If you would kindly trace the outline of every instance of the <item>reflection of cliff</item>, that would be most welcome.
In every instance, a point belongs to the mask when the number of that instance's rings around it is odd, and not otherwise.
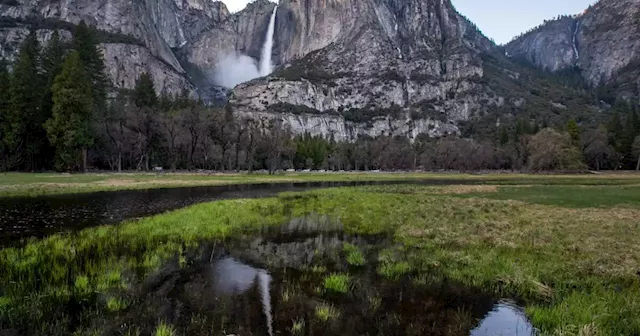
[[[314,264],[323,263],[339,264],[344,244],[349,243],[361,247],[365,250],[371,248],[368,243],[373,239],[380,243],[378,239],[364,237],[350,236],[342,232],[343,227],[339,221],[323,216],[313,214],[303,218],[294,218],[280,227],[270,228],[265,228],[261,236],[240,243],[230,249],[231,254],[243,260],[262,265],[273,267],[306,268]],[[383,244],[379,244],[376,248],[384,248]]]

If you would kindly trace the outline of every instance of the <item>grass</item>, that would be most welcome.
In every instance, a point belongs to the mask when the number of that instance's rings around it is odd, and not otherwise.
[[[305,322],[304,319],[299,318],[292,321],[291,334],[294,335],[299,335],[303,333],[304,331],[305,326]]]
[[[338,274],[334,273],[324,278],[324,282],[323,282],[325,290],[332,291],[330,292],[340,293],[344,294],[349,292],[350,281],[350,277],[345,274]]]
[[[103,191],[199,186],[212,186],[234,184],[292,182],[321,182],[371,181],[426,180],[456,180],[491,184],[548,185],[640,185],[640,174],[566,175],[491,174],[419,173],[391,173],[350,172],[346,173],[283,173],[275,175],[257,174],[214,174],[210,175],[191,173],[101,173],[79,174],[27,173],[0,173],[0,197],[19,197],[55,194],[85,193]]]
[[[333,319],[337,318],[340,314],[338,310],[334,307],[333,306],[328,304],[323,303],[315,307],[315,314],[317,318],[321,321],[326,322]]]
[[[87,309],[75,319],[80,323],[90,321],[89,317],[111,311],[107,297],[119,297],[166,262],[177,262],[184,250],[208,241],[217,241],[259,229],[264,225],[278,225],[290,218],[316,213],[339,219],[347,233],[362,235],[388,233],[395,243],[380,253],[378,272],[393,280],[410,274],[417,283],[453,281],[501,296],[521,298],[526,304],[526,311],[533,324],[547,334],[576,335],[585,330],[603,335],[638,335],[640,330],[640,228],[640,189],[634,186],[620,186],[603,184],[598,186],[577,185],[518,187],[465,186],[461,187],[407,186],[374,186],[320,190],[302,193],[285,193],[273,198],[224,201],[197,205],[176,211],[118,225],[86,229],[74,235],[60,234],[32,242],[23,247],[0,250],[0,289],[0,321],[11,321],[12,325],[45,327],[53,335],[69,327],[62,322],[46,322],[70,320],[58,307],[73,301]],[[350,280],[348,275],[334,273],[324,279],[324,289],[340,293],[349,292]],[[320,305],[316,309],[317,318],[325,322],[339,313],[332,306]]]
[[[352,244],[346,243],[343,246],[343,251],[345,254],[347,263],[352,266],[362,266],[366,264],[366,259],[364,255],[360,249],[356,246]]]
[[[156,328],[154,334],[154,336],[172,336],[176,335],[175,329],[170,325],[166,324],[165,322],[161,322]]]
[[[621,186],[614,188],[603,186],[586,186],[582,187],[570,186],[535,186],[513,187],[499,187],[497,193],[473,193],[464,195],[468,197],[478,197],[505,200],[519,200],[532,203],[556,206],[576,208],[607,208],[616,206],[625,207],[640,207],[640,185],[635,186]]]

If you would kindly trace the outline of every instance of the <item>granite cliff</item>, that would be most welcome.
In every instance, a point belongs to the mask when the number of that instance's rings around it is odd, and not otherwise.
[[[273,120],[282,120],[296,133],[308,132],[341,140],[352,140],[360,136],[399,135],[414,138],[420,134],[436,137],[448,134],[478,135],[519,118],[561,123],[572,113],[579,110],[583,122],[594,122],[602,112],[583,90],[565,85],[519,63],[524,58],[547,70],[556,71],[579,65],[586,77],[595,82],[608,79],[635,63],[639,41],[633,32],[638,0],[604,0],[579,18],[567,18],[549,24],[503,48],[494,44],[454,8],[450,0],[281,0],[277,9],[272,57],[276,70],[269,76],[252,80],[237,86],[230,92],[220,89],[214,75],[227,55],[244,55],[257,66],[271,15],[276,4],[265,0],[257,0],[238,13],[230,13],[223,3],[206,0],[1,0],[0,5],[0,57],[11,60],[30,29],[37,29],[40,40],[45,44],[54,29],[59,29],[66,40],[70,38],[75,24],[83,20],[99,29],[108,72],[116,87],[132,88],[142,71],[152,73],[158,91],[174,93],[186,89],[206,100],[228,96],[238,118],[253,118],[265,124]],[[610,18],[626,29],[603,27],[604,19],[593,13],[612,7],[623,16]],[[622,45],[606,51],[606,39]],[[557,33],[544,33],[548,25]]]
[[[608,85],[616,86],[620,93],[628,97],[640,96],[640,0],[601,0],[578,16],[564,17],[546,22],[537,28],[515,39],[504,47],[511,57],[523,59],[543,69],[555,72],[562,70],[575,68],[581,75],[589,86]]]

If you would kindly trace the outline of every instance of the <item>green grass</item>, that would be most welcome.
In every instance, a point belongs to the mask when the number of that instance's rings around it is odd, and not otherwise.
[[[185,250],[205,242],[217,241],[259,229],[264,225],[279,225],[291,218],[316,213],[339,219],[347,233],[362,235],[388,233],[395,243],[380,253],[378,272],[393,280],[409,274],[420,283],[452,281],[505,297],[516,297],[526,301],[526,310],[534,325],[545,333],[573,335],[585,330],[603,335],[636,335],[640,333],[640,279],[637,274],[640,269],[640,208],[640,189],[632,186],[550,186],[516,187],[464,186],[425,187],[414,186],[375,186],[321,190],[302,193],[286,193],[274,198],[224,201],[197,205],[176,211],[118,225],[86,229],[74,235],[62,234],[31,242],[24,247],[0,249],[0,286],[3,290],[0,300],[0,319],[20,325],[45,325],[47,318],[66,321],[59,308],[73,300],[88,308],[80,314],[100,314],[111,311],[107,297],[119,297],[167,261],[178,263]],[[341,294],[349,291],[350,277],[345,274],[332,274],[324,279],[324,288]],[[316,316],[324,322],[339,313],[322,304],[316,310]],[[84,322],[84,315],[76,317]]]
[[[291,334],[294,335],[298,335],[303,334],[305,326],[305,322],[304,319],[296,319],[292,321]]]
[[[325,289],[332,292],[345,294],[349,292],[350,281],[350,277],[345,274],[332,274],[324,278],[323,284]]]
[[[127,307],[127,304],[125,300],[118,298],[110,297],[107,301],[107,309],[112,312],[119,311]]]
[[[176,335],[176,333],[174,327],[163,322],[161,322],[156,328],[155,333],[154,331],[154,336],[172,336]]]
[[[332,305],[326,304],[323,303],[315,307],[315,314],[317,318],[321,321],[326,322],[330,320],[332,320],[336,318],[340,315],[339,311],[334,307]]]
[[[343,251],[345,254],[347,263],[352,266],[362,266],[366,264],[366,259],[364,255],[360,249],[356,246],[348,243],[343,244]]]
[[[640,186],[620,186],[615,188],[599,186],[526,186],[524,187],[504,187],[498,188],[498,193],[472,193],[467,196],[506,200],[519,200],[532,203],[565,207],[582,208],[603,208],[619,206],[626,207],[640,207]]]
[[[37,196],[51,194],[85,193],[103,191],[199,186],[209,186],[235,184],[288,182],[310,182],[325,181],[329,182],[360,181],[436,180],[458,180],[489,184],[554,185],[640,185],[640,174],[566,175],[495,174],[486,174],[482,175],[472,174],[438,173],[382,173],[350,172],[348,173],[283,173],[275,175],[257,174],[220,174],[210,175],[187,173],[126,173],[72,174],[37,173],[0,173],[0,197]]]

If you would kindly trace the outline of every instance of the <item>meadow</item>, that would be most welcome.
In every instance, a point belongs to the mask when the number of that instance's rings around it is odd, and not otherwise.
[[[42,173],[10,173],[0,173],[0,197],[40,196],[44,195],[82,193],[105,191],[202,186],[211,186],[235,184],[271,183],[336,182],[365,181],[392,181],[437,180],[462,181],[466,183],[492,184],[547,185],[640,185],[640,174],[626,173],[610,173],[587,175],[543,175],[512,173],[498,173],[476,174],[465,173],[389,172],[283,172],[273,175],[257,172],[251,173],[194,173],[190,172],[172,173],[99,173],[77,174]]]
[[[384,235],[394,242],[379,253],[375,262],[376,272],[390,281],[405,281],[434,286],[447,282],[455,282],[499,297],[512,298],[524,304],[527,316],[543,335],[640,335],[640,186],[638,181],[626,176],[611,179],[582,177],[492,176],[473,185],[420,186],[412,185],[368,186],[327,189],[298,193],[284,193],[272,198],[232,200],[201,204],[164,214],[116,225],[85,229],[75,234],[57,234],[41,240],[33,240],[24,247],[0,249],[0,328],[40,334],[97,334],[103,329],[94,317],[116,318],[139,301],[144,282],[169,262],[184,266],[198,247],[213,242],[222,242],[259,231],[266,226],[277,226],[291,219],[318,213],[339,220],[347,234],[365,236]],[[348,293],[357,282],[354,276],[320,268],[313,272],[331,295]],[[371,263],[356,246],[346,245],[341,249],[347,263],[355,268]],[[161,328],[165,334],[183,334],[164,320]],[[335,314],[320,306],[317,315],[324,320]],[[296,319],[293,326],[298,330],[310,322]],[[473,179],[478,177],[469,175],[454,179]]]

